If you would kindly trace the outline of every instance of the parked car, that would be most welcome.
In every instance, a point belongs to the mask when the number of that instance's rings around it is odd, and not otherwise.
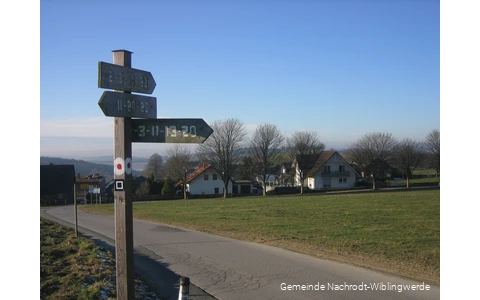
[[[371,187],[372,185],[372,183],[366,178],[362,178],[358,180],[357,180],[354,185],[356,187]]]

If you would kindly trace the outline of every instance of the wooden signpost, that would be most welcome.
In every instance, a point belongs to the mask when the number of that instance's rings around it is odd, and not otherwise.
[[[124,50],[114,50],[113,55],[113,64],[98,62],[98,88],[115,89],[116,91],[105,91],[99,100],[98,104],[106,116],[114,117],[114,185],[115,229],[116,277],[117,299],[126,300],[135,299],[134,280],[133,233],[132,156],[132,142],[165,143],[202,143],[213,133],[213,129],[202,119],[156,119],[157,113],[156,97],[152,97],[130,94],[134,92],[152,94],[156,84],[151,73],[131,68],[131,56],[132,52]]]

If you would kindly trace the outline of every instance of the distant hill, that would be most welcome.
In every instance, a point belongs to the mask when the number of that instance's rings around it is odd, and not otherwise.
[[[95,163],[106,164],[110,164],[114,161],[114,157],[112,156],[98,156],[94,157],[80,157],[79,159],[90,162]],[[133,156],[132,159],[132,161],[139,162],[148,162],[149,158],[141,157],[137,157]],[[161,157],[164,158],[165,160],[165,157]]]
[[[97,173],[103,176],[113,175],[113,164],[106,164],[94,163],[82,160],[70,159],[49,157],[45,157],[41,156],[40,159],[40,165],[47,165],[51,164],[58,165],[74,165],[75,172],[83,176]],[[133,170],[132,175],[135,176],[139,176],[140,172]]]

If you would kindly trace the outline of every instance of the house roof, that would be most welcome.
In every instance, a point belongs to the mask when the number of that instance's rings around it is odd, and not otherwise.
[[[282,169],[283,168],[285,168],[285,172],[284,174],[280,174],[280,176],[287,174],[292,176],[295,175],[295,167],[293,166],[293,162],[285,162],[281,164]]]
[[[334,150],[329,150],[327,151],[322,151],[319,156],[311,170],[308,172],[307,177],[313,177],[316,172],[338,151]]]
[[[211,167],[211,164],[207,163],[204,163],[204,164],[190,173],[187,177],[187,182],[185,183],[189,183],[192,181],[204,172]],[[175,186],[178,186],[182,184],[184,182],[180,181],[178,182],[177,182]]]
[[[300,163],[303,167],[304,168],[311,168],[308,166],[314,166],[323,152],[323,151],[319,153],[306,154],[302,155],[298,155],[296,156],[296,160],[297,168]]]
[[[85,176],[81,176],[77,175],[76,179],[76,183],[99,183],[102,181],[106,181],[105,178],[105,176],[101,175],[98,173],[94,174],[92,174]]]
[[[103,177],[93,178],[78,178],[77,176],[76,181],[76,183],[80,184],[81,183],[97,183],[101,182],[104,178]]]

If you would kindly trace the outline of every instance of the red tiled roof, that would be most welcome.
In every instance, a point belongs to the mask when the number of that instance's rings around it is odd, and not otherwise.
[[[101,178],[76,178],[76,183],[96,183],[100,182],[103,178],[103,177]]]
[[[204,163],[203,165],[196,169],[191,173],[187,176],[187,183],[189,183],[199,176],[201,174],[211,167],[211,164],[207,163]],[[177,182],[175,186],[178,186],[182,184],[184,182],[180,181],[178,182]]]

